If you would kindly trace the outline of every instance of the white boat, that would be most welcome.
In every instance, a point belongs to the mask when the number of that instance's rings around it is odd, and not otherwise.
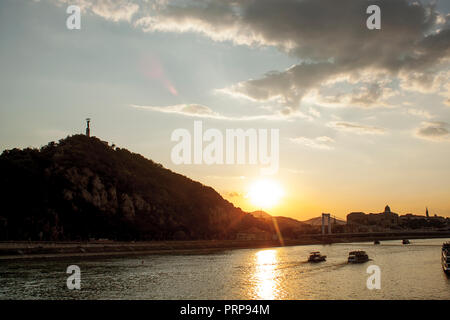
[[[443,242],[442,249],[441,261],[442,267],[443,269],[446,274],[450,275],[450,242],[445,242],[444,244]]]

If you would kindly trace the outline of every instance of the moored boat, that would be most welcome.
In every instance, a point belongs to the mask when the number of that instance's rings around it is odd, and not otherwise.
[[[349,253],[348,262],[349,263],[363,263],[369,261],[369,258],[366,252],[364,251],[352,251]]]
[[[442,246],[442,250],[441,261],[442,267],[444,271],[447,275],[450,275],[450,242],[444,242]]]

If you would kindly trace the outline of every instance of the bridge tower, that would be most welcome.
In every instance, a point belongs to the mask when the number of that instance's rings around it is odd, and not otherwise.
[[[322,213],[322,235],[326,234],[325,233],[325,219],[327,219],[328,227],[328,234],[330,234],[332,233],[331,228],[331,214],[329,213]]]

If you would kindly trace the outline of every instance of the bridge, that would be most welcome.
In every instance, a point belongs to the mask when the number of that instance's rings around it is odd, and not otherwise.
[[[332,227],[331,220],[333,217],[334,221],[334,225],[336,223],[337,217],[332,215],[329,213],[322,213],[322,226],[321,224],[322,235],[325,235],[325,222],[327,219],[328,233],[328,234],[332,234],[332,230],[331,225]]]
[[[379,240],[380,241],[410,239],[420,239],[443,238],[450,238],[450,230],[408,230],[404,231],[393,231],[375,232],[353,233],[315,234],[310,234],[300,235],[297,237],[297,241],[309,241],[313,240],[314,242],[326,244],[348,242],[363,242]]]

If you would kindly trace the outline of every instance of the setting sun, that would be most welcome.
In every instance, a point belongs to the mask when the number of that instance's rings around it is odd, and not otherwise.
[[[283,196],[284,192],[280,184],[272,180],[265,179],[263,180],[258,180],[254,182],[250,186],[249,191],[247,195],[253,205],[257,206],[262,209],[265,209],[273,207],[278,204],[280,200]]]

